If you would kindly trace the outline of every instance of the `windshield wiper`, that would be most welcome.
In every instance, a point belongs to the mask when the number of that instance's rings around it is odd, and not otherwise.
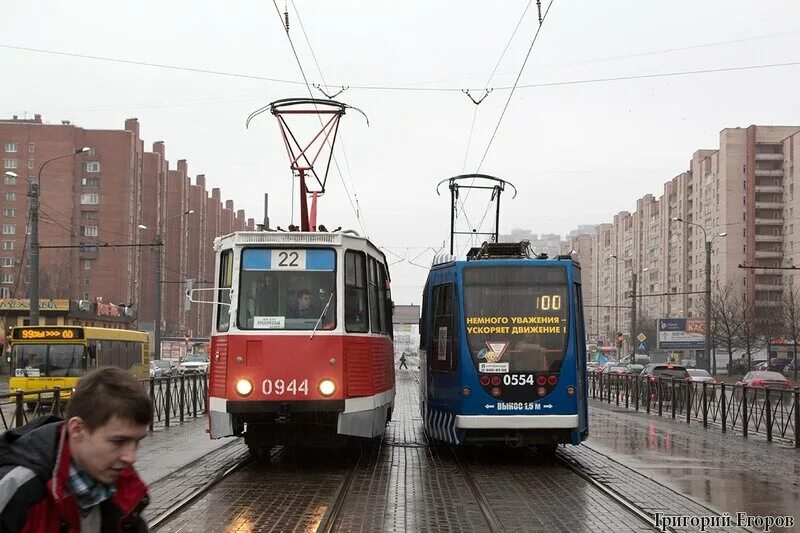
[[[330,304],[335,293],[335,291],[332,291],[330,296],[320,316],[317,321],[313,330],[309,338],[309,339],[313,339],[313,337],[319,325],[326,314],[328,310]]]

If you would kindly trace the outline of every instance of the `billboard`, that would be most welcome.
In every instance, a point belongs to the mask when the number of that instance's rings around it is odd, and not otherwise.
[[[705,347],[705,322],[703,318],[684,319],[674,318],[658,319],[658,348],[668,350],[703,350]]]

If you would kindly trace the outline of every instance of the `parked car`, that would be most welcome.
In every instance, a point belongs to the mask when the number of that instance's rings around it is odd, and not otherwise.
[[[762,389],[766,388],[791,390],[791,384],[788,379],[778,372],[768,371],[751,371],[735,384],[753,388]]]
[[[151,371],[150,373],[151,377],[161,377],[174,376],[178,374],[178,367],[172,360],[160,359],[151,361]]]
[[[783,372],[785,367],[790,364],[794,360],[791,358],[772,358],[769,360],[769,364],[766,369],[767,371],[778,372]]]
[[[672,392],[673,388],[671,380],[675,380],[683,382],[675,385],[680,386],[677,390],[678,398],[675,400],[680,401],[684,397],[683,392],[686,387],[686,383],[690,382],[691,378],[686,368],[683,366],[671,363],[651,363],[642,369],[641,376],[647,377],[650,387],[650,391],[649,400],[656,400],[658,392],[657,385],[660,385],[662,398],[666,402],[672,401]],[[642,388],[642,402],[648,402],[647,388]]]
[[[698,382],[717,383],[717,382],[710,373],[705,370],[689,368],[687,371],[690,377],[692,382]]]
[[[751,371],[742,378],[736,385],[746,387],[748,392],[747,397],[749,401],[763,399],[763,395],[761,395],[756,391],[766,389],[770,389],[772,398],[776,400],[782,397],[784,404],[792,403],[792,395],[782,391],[792,391],[791,382],[779,372],[765,371]],[[741,400],[744,388],[740,387],[735,387],[735,399]]]
[[[180,365],[178,369],[180,374],[184,374],[188,372],[208,372],[209,361],[205,356],[193,354],[186,357]]]
[[[588,373],[589,372],[598,372],[602,369],[601,368],[600,364],[594,361],[589,361],[591,362],[587,362],[586,368]]]
[[[792,362],[791,362],[785,366],[782,372],[787,377],[793,374],[795,369],[795,364],[793,359]]]
[[[628,368],[625,366],[618,365],[606,365],[603,369],[603,374],[628,374],[629,372]]]
[[[632,364],[627,365],[628,370],[630,374],[637,376],[640,375],[645,365],[636,363],[632,363]]]

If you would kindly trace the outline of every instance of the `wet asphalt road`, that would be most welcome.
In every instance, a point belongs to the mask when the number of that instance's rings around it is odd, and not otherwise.
[[[779,441],[767,443],[763,437],[755,436],[745,439],[740,434],[731,432],[724,434],[716,426],[705,429],[700,425],[688,425],[684,422],[631,411],[590,400],[590,438],[588,446],[611,455],[628,467],[653,477],[683,494],[706,503],[723,512],[746,512],[751,515],[794,515],[800,518],[800,450]],[[792,530],[800,532],[800,523]]]

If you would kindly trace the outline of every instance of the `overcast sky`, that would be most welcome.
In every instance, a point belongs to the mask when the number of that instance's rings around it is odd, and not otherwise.
[[[358,113],[347,113],[340,126],[345,151],[336,150],[342,177],[332,169],[318,219],[330,228],[341,225],[362,231],[344,189],[357,193],[363,225],[373,242],[388,249],[396,302],[418,304],[427,269],[409,264],[411,259],[426,267],[448,233],[449,199],[434,192],[437,181],[464,172],[475,172],[486,151],[481,171],[511,181],[520,190],[516,200],[504,197],[500,232],[519,226],[541,233],[565,234],[580,224],[606,223],[619,210],[633,210],[636,198],[648,193],[660,195],[663,183],[686,169],[693,150],[717,147],[720,129],[753,124],[800,125],[800,65],[612,81],[589,80],[800,62],[800,2],[793,0],[555,1],[545,21],[520,80],[520,85],[556,84],[518,89],[514,94],[489,150],[485,151],[510,92],[499,88],[512,86],[538,27],[536,2],[532,2],[501,62],[497,63],[528,1],[335,1],[279,0],[281,13],[288,7],[291,36],[309,82],[335,85],[456,89],[452,91],[350,89],[336,98],[366,112],[370,127]],[[289,222],[292,187],[287,158],[275,119],[266,113],[245,129],[245,119],[252,110],[280,98],[309,96],[305,86],[223,75],[229,73],[302,82],[302,76],[272,2],[126,1],[7,2],[0,27],[3,80],[0,84],[0,116],[41,113],[46,123],[67,120],[89,129],[118,129],[129,116],[140,119],[145,146],[163,139],[172,168],[178,159],[188,159],[190,174],[206,173],[209,187],[222,187],[224,197],[256,219],[262,218],[262,192],[270,192],[272,224],[285,225]],[[10,46],[218,71],[211,74],[25,51]],[[488,197],[475,191],[466,202],[462,230],[484,218]],[[477,108],[459,89],[469,88],[479,95],[497,64],[497,71],[487,86],[498,88]],[[494,216],[488,215],[481,229],[491,230]]]

